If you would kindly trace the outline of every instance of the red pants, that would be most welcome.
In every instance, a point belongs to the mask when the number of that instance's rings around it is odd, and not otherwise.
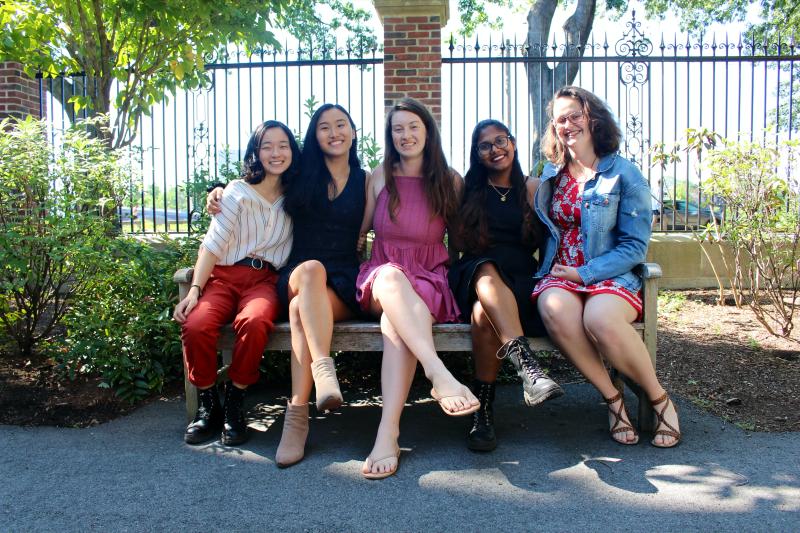
[[[207,388],[217,381],[217,343],[222,325],[232,322],[236,337],[231,365],[228,371],[229,378],[238,384],[251,385],[259,379],[259,367],[268,336],[274,328],[274,321],[281,310],[275,286],[279,275],[269,269],[256,270],[249,266],[215,266],[196,307],[190,313],[182,326],[183,353],[190,382],[199,388]]]

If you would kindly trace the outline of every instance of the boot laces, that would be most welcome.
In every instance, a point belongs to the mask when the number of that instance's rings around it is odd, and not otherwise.
[[[491,387],[487,385],[481,385],[476,392],[476,396],[480,402],[480,408],[472,414],[473,424],[473,430],[476,430],[480,427],[490,425],[491,391]]]
[[[496,354],[497,359],[503,359],[509,356],[513,362],[515,357],[518,362],[523,372],[534,382],[541,378],[546,377],[538,364],[535,360],[529,347],[523,345],[522,341],[518,339],[512,339],[500,347]]]

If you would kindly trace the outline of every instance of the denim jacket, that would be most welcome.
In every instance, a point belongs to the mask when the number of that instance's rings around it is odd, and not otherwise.
[[[581,233],[585,264],[577,269],[583,283],[587,285],[610,279],[635,293],[641,289],[641,279],[632,271],[636,266],[645,261],[651,230],[652,219],[650,187],[637,167],[616,152],[602,157],[593,178],[586,182],[581,197]],[[559,244],[559,230],[550,218],[550,211],[554,186],[562,169],[552,164],[547,164],[543,170],[542,181],[536,192],[534,202],[535,212],[548,230],[537,277],[542,277],[551,271]]]

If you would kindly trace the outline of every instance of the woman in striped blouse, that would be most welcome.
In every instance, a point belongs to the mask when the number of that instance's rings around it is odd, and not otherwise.
[[[190,444],[199,444],[210,439],[221,429],[222,444],[239,445],[248,439],[242,404],[246,387],[258,381],[260,361],[275,319],[281,310],[276,290],[277,270],[286,263],[292,246],[292,224],[284,209],[284,187],[299,175],[300,151],[291,131],[281,122],[267,121],[256,128],[248,143],[244,158],[242,179],[233,181],[225,190],[221,202],[221,212],[213,220],[200,248],[189,293],[175,308],[174,319],[182,325],[183,350],[189,379],[199,390],[199,407],[195,418],[185,431],[184,440]],[[236,336],[232,361],[228,374],[231,380],[226,384],[224,408],[220,403],[216,386],[217,372],[216,347],[220,326],[232,321]]]

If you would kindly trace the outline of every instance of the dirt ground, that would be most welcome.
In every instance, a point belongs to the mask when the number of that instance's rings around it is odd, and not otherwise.
[[[658,374],[667,390],[747,430],[754,431],[800,431],[800,344],[797,333],[790,339],[776,338],[767,333],[748,309],[714,305],[714,291],[663,291],[659,301]],[[73,381],[59,379],[50,360],[28,359],[0,354],[0,424],[82,427],[99,424],[127,413],[136,407],[115,397],[111,391],[98,387],[98,379],[81,377]],[[352,361],[342,358],[341,365],[366,365],[358,372],[350,372],[373,383],[343,383],[343,387],[374,388],[379,374],[378,357],[368,361]],[[568,383],[582,379],[566,361],[556,357],[550,361],[551,371],[559,382]],[[151,398],[180,396],[183,383],[172,382],[162,393]],[[468,380],[468,365],[455,363],[462,379]],[[450,365],[453,358],[445,358]]]

